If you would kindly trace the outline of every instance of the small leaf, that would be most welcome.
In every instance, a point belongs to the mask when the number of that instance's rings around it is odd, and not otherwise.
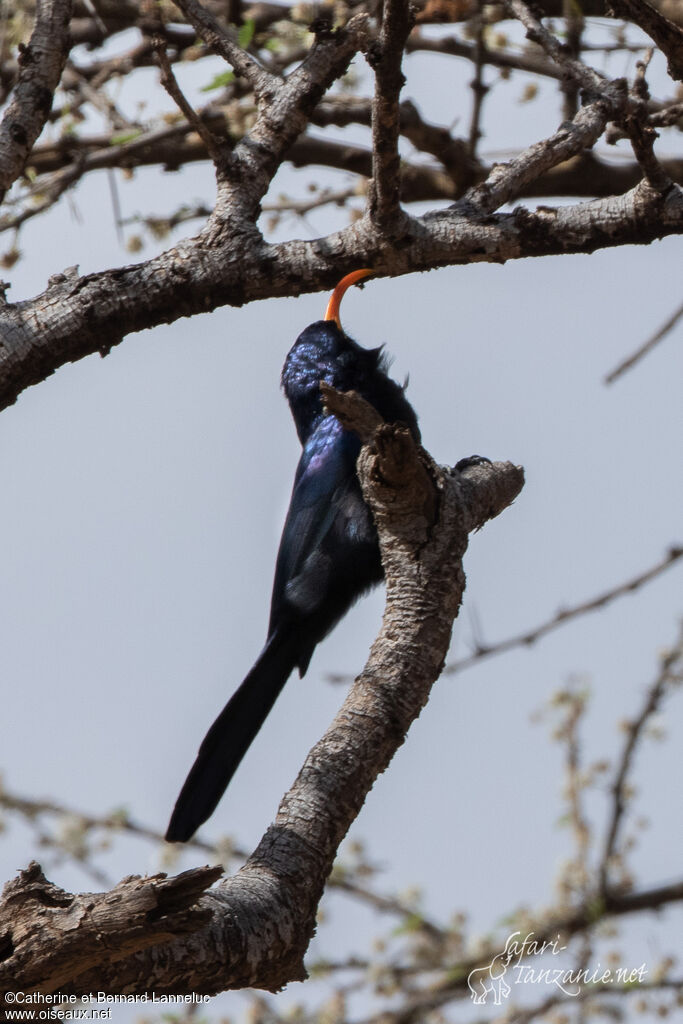
[[[122,145],[137,138],[142,134],[142,130],[135,130],[130,132],[118,134],[111,137],[111,145]]]
[[[214,76],[214,78],[205,86],[201,88],[200,92],[208,92],[229,85],[234,80],[235,76],[234,71],[225,71]]]
[[[253,19],[249,19],[242,24],[239,29],[237,39],[240,46],[246,49],[253,39],[255,31],[255,22]]]

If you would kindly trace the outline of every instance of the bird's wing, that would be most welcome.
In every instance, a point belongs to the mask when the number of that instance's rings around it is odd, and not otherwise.
[[[278,623],[280,613],[286,604],[304,614],[309,613],[324,596],[330,568],[324,540],[340,517],[345,520],[353,516],[355,509],[350,508],[356,488],[355,464],[361,445],[356,435],[342,429],[335,417],[326,417],[314,432],[304,450],[298,467],[288,513],[281,540],[276,567],[271,610],[270,634]]]

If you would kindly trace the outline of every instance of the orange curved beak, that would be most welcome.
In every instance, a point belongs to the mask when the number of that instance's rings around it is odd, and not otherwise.
[[[338,326],[341,330],[341,324],[339,314],[340,305],[343,297],[348,288],[362,279],[373,273],[372,269],[366,268],[354,271],[344,277],[336,286],[329,301],[324,318],[327,321],[334,320]]]

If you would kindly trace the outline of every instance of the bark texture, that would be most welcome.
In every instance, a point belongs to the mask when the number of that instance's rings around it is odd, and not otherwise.
[[[208,893],[203,890],[216,879],[216,869],[201,869],[172,878],[126,879],[110,893],[70,895],[49,884],[35,864],[6,887],[0,907],[0,993],[9,989],[83,995],[92,991],[115,993],[214,994],[229,988],[257,987],[276,991],[289,981],[305,979],[304,955],[315,929],[317,908],[337,850],[379,774],[383,772],[425,704],[443,666],[465,584],[462,562],[469,534],[508,506],[523,487],[523,470],[508,463],[481,463],[460,471],[436,466],[402,426],[381,424],[361,398],[325,390],[325,402],[365,439],[358,465],[362,487],[377,522],[387,583],[387,600],[382,626],[366,664],[325,735],[311,750],[292,788],[284,797],[275,820],[242,870]]]

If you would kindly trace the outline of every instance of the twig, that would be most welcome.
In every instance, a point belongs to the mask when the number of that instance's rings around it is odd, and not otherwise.
[[[482,135],[480,125],[483,101],[490,88],[483,82],[483,71],[486,61],[486,50],[484,35],[486,27],[481,0],[478,1],[478,11],[475,17],[476,32],[475,47],[475,68],[474,77],[470,84],[473,94],[473,102],[468,143],[469,157],[474,158],[476,154],[477,144]]]
[[[380,912],[411,919],[415,929],[424,933],[430,940],[442,943],[446,941],[447,935],[446,931],[419,911],[394,896],[385,896],[372,891],[349,880],[335,876],[334,871],[327,884],[365,903]]]
[[[654,143],[658,134],[649,122],[647,104],[650,98],[646,77],[647,68],[655,51],[651,47],[644,60],[637,62],[637,71],[630,95],[627,113],[623,121],[623,127],[630,139],[633,151],[648,183],[653,189],[664,195],[671,189],[673,184],[656,157],[654,151]]]
[[[581,60],[582,36],[585,23],[578,0],[563,0],[563,13],[566,25],[566,43],[570,54],[573,58]],[[578,108],[578,89],[575,81],[565,81],[561,87],[564,94],[564,119],[571,119],[576,115]]]
[[[612,811],[599,868],[599,891],[604,895],[608,888],[610,865],[616,849],[621,825],[626,807],[626,780],[631,768],[638,743],[649,720],[658,710],[663,699],[672,683],[683,679],[683,628],[681,628],[676,645],[662,657],[658,675],[647,691],[643,706],[638,716],[627,725],[627,735],[611,788],[612,796]]]
[[[82,0],[83,4],[90,14],[97,29],[101,34],[104,40],[108,34],[106,25],[100,16],[92,0]]]
[[[635,365],[671,332],[683,315],[683,303],[677,309],[654,334],[646,342],[608,374],[604,379],[604,383],[610,384]]]
[[[662,560],[650,569],[630,580],[617,586],[586,602],[559,611],[554,618],[534,628],[495,644],[478,646],[474,653],[449,665],[444,669],[444,673],[456,673],[486,658],[503,653],[516,647],[529,646],[537,642],[540,638],[580,616],[598,610],[618,598],[634,592],[668,569],[683,556],[683,548],[674,546]]]
[[[69,92],[73,91],[74,95],[69,97],[70,101],[61,111],[52,110],[49,120],[53,121],[65,114],[67,110],[71,115],[87,102],[105,115],[113,129],[120,131],[126,131],[138,129],[139,125],[132,122],[119,111],[115,104],[108,96],[106,90],[88,80],[72,60],[68,60],[65,67],[61,84],[63,89]]]
[[[405,80],[402,71],[402,61],[405,44],[413,24],[413,19],[408,0],[384,0],[382,11],[382,23],[378,44],[368,52],[368,59],[375,72],[375,89],[372,111],[373,166],[371,187],[369,191],[369,215],[383,234],[389,232],[400,222],[400,160],[398,146],[400,129],[399,96]]]
[[[101,829],[108,832],[125,833],[161,844],[165,843],[163,833],[144,825],[138,823],[124,811],[115,811],[107,815],[95,815],[87,814],[56,801],[22,797],[10,792],[3,786],[0,790],[0,809],[20,814],[30,821],[41,815],[49,815],[61,818],[72,818],[82,824],[83,828],[87,830]],[[215,855],[221,844],[209,843],[195,837],[188,841],[187,846],[211,855]],[[232,848],[235,858],[243,859],[249,856],[247,852],[236,846]]]
[[[650,114],[648,121],[653,127],[666,127],[674,125],[683,119],[683,103],[671,103]]]
[[[614,15],[635,22],[646,33],[650,36],[668,59],[668,70],[673,79],[683,80],[683,29],[665,16],[652,5],[644,0],[610,0],[608,7]]]
[[[506,5],[525,27],[527,38],[541,46],[550,57],[561,67],[565,74],[589,94],[605,95],[611,84],[603,75],[576,59],[568,55],[556,37],[548,31],[523,0],[505,0]]]
[[[361,193],[358,186],[338,190],[324,189],[313,198],[300,200],[285,198],[273,203],[264,203],[262,209],[264,213],[292,213],[298,216],[304,216],[310,212],[323,206],[333,204],[339,206],[345,206],[348,200],[359,196]]]
[[[576,858],[568,864],[562,880],[568,891],[568,905],[575,905],[579,900],[583,905],[587,902],[589,891],[589,855],[591,836],[591,825],[584,811],[582,768],[580,734],[580,728],[586,708],[586,697],[579,692],[574,691],[567,694],[566,711],[562,727],[562,737],[566,744],[567,797],[569,806],[569,819],[571,823],[576,844]]]
[[[232,39],[228,32],[222,28],[211,13],[197,0],[175,0],[176,4],[182,11],[204,41],[212,50],[224,58],[234,69],[236,73],[246,79],[252,87],[258,100],[267,102],[274,94],[280,84],[279,79],[267,71],[249,54]]]
[[[82,177],[86,170],[84,158],[80,157],[71,164],[62,170],[41,181],[39,188],[36,182],[29,191],[28,195],[42,195],[42,199],[32,206],[26,206],[17,214],[0,216],[0,232],[18,228],[26,221],[44,212],[54,205],[66,191]]]
[[[184,115],[191,126],[199,135],[204,143],[209,154],[218,168],[230,161],[230,149],[227,145],[225,139],[219,139],[202,120],[182,92],[172,69],[166,50],[166,44],[164,38],[156,33],[151,36],[151,42],[160,71],[161,83]]]
[[[554,79],[562,79],[562,72],[552,60],[548,60],[545,56],[532,53],[513,54],[508,51],[486,48],[483,57],[484,64],[504,69],[519,70]],[[417,31],[412,31],[406,45],[406,53],[425,52],[461,57],[472,62],[476,61],[477,43],[468,43],[455,36],[449,36],[437,38],[429,38]]]

